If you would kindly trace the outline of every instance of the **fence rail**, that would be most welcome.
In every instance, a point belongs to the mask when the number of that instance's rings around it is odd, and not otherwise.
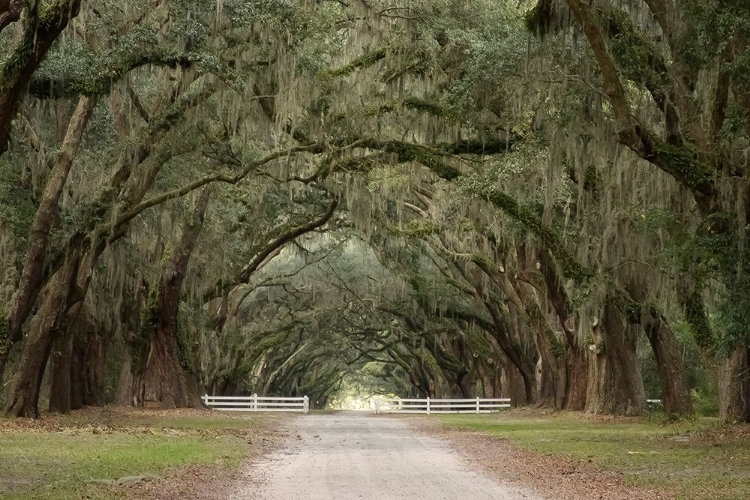
[[[309,410],[309,399],[307,396],[301,397],[272,397],[252,395],[253,396],[209,396],[207,394],[201,397],[205,405],[211,408],[222,411],[263,412],[299,412],[307,414]]]
[[[497,412],[505,408],[510,408],[510,398],[485,398],[463,399],[433,399],[429,398],[421,399],[382,398],[375,400],[375,413],[404,413],[427,414],[441,414],[456,413],[477,414]]]

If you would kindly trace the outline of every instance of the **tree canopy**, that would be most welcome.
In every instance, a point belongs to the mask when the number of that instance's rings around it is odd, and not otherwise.
[[[97,0],[0,0],[0,273],[0,370],[7,414],[39,417],[40,402],[54,412],[101,404],[197,406],[200,393],[308,395],[321,406],[352,383],[379,393],[431,396],[510,396],[514,403],[627,415],[643,414],[647,398],[660,398],[670,416],[717,411],[724,420],[750,421],[750,290],[748,149],[750,145],[750,8],[744,0],[543,0],[499,1],[419,0],[138,0],[119,6]]]

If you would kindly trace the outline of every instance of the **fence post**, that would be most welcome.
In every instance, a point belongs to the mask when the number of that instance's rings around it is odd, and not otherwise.
[[[478,396],[476,399],[476,414],[480,414],[480,399]]]
[[[375,399],[375,413],[376,415],[380,414],[380,404],[379,399]]]
[[[257,393],[254,393],[253,396],[252,407],[252,411],[257,411]]]
[[[202,396],[203,401],[204,405],[208,406],[208,394],[204,394],[206,395]]]
[[[308,396],[304,396],[303,403],[303,413],[306,414],[308,413],[309,409],[309,400]]]
[[[428,415],[431,413],[430,408],[430,398],[429,395],[426,399],[426,411]]]

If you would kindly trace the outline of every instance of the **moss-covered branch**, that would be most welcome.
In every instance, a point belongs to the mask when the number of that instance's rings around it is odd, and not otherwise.
[[[304,224],[288,224],[275,229],[270,235],[264,235],[271,240],[258,246],[252,252],[253,256],[247,265],[231,279],[223,280],[212,287],[203,297],[205,301],[222,296],[233,288],[241,284],[249,282],[250,278],[265,261],[280,248],[302,235],[313,231],[325,225],[333,216],[338,206],[338,201],[334,199],[324,214]]]
[[[582,28],[596,59],[604,81],[604,90],[610,101],[615,119],[619,124],[619,142],[643,158],[675,178],[679,182],[693,191],[703,210],[708,211],[713,209],[712,203],[703,201],[715,196],[715,171],[703,162],[689,146],[680,144],[673,136],[670,143],[659,138],[634,116],[621,76],[645,79],[645,84],[655,95],[655,100],[667,103],[663,88],[669,77],[659,73],[665,70],[662,58],[655,52],[655,48],[636,33],[630,26],[627,17],[615,10],[608,20],[602,20],[599,12],[583,0],[565,0],[571,11]],[[673,125],[677,112],[666,108],[668,125]],[[610,31],[615,41],[610,47],[609,38]],[[680,97],[676,94],[670,97]],[[672,136],[676,133],[673,129]]]
[[[337,77],[349,75],[356,71],[370,67],[386,57],[387,53],[387,49],[381,48],[363,55],[353,60],[343,67],[326,72],[323,76],[330,77]]]
[[[9,50],[10,54],[0,68],[0,155],[6,151],[12,123],[16,113],[22,94],[33,74],[46,55],[52,44],[67,25],[70,19],[78,15],[81,0],[57,0],[40,6],[34,2],[35,9],[26,13],[23,32],[17,39],[13,48]]]
[[[75,73],[52,76],[40,72],[31,79],[29,86],[29,93],[35,97],[42,99],[54,99],[62,97],[73,97],[81,95],[107,95],[110,91],[112,85],[132,70],[147,65],[152,65],[187,68],[206,59],[202,54],[194,53],[173,53],[161,50],[156,47],[151,47],[142,51],[127,52],[121,60],[116,59],[117,55],[101,58],[103,64],[93,63],[84,69]]]
[[[489,183],[465,175],[458,169],[446,163],[443,159],[445,154],[442,150],[401,141],[384,141],[373,139],[362,139],[351,145],[383,151],[396,155],[399,162],[415,161],[425,166],[439,177],[448,181],[454,181],[461,178],[464,190],[487,201],[520,223],[539,238],[552,253],[560,264],[566,278],[571,279],[580,285],[592,278],[595,274],[594,270],[580,263],[570,251],[555,230],[544,224],[540,215],[531,208],[521,204],[513,197]]]
[[[715,353],[716,347],[716,340],[711,328],[705,308],[703,298],[699,291],[696,290],[682,297],[682,302],[685,313],[685,318],[692,332],[696,343],[702,351],[711,356]]]

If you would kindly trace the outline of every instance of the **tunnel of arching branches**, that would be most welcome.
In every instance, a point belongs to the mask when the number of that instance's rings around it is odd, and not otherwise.
[[[201,406],[200,395],[308,395],[317,408],[354,393],[429,397],[510,397],[515,404],[635,416],[647,411],[647,398],[658,398],[669,415],[717,414],[725,420],[750,422],[750,254],[746,229],[750,220],[750,5],[743,0],[297,0],[137,0],[119,3],[96,0],[0,0],[0,399],[8,416],[30,416],[107,404],[176,407]]]

